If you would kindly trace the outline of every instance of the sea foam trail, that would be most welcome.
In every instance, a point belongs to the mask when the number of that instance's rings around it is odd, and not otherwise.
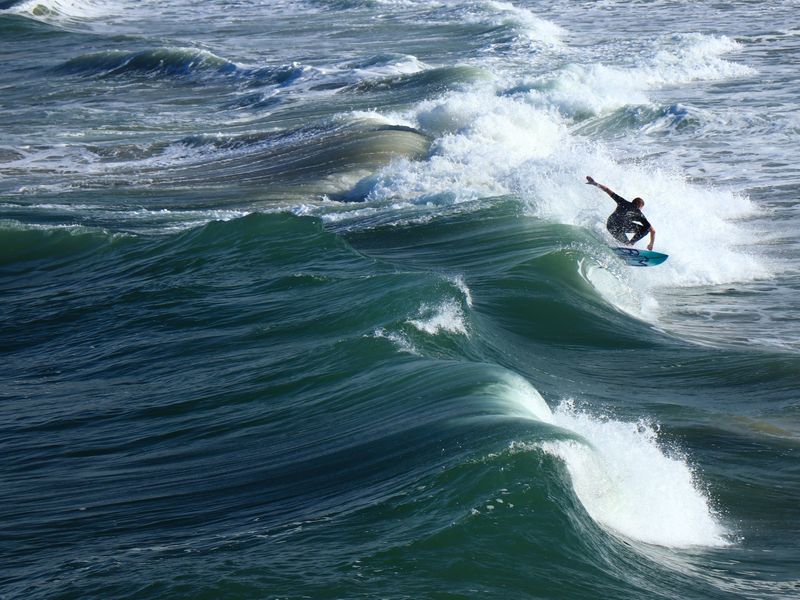
[[[686,457],[669,455],[659,444],[656,426],[644,421],[628,422],[594,416],[576,409],[572,402],[565,402],[552,412],[538,392],[522,378],[510,377],[496,390],[512,414],[524,416],[555,425],[577,435],[576,439],[547,441],[536,444],[513,444],[517,449],[529,450],[536,447],[563,461],[569,473],[574,491],[584,508],[595,522],[612,532],[640,542],[668,547],[727,546],[726,529],[719,523],[707,495],[703,491]]]

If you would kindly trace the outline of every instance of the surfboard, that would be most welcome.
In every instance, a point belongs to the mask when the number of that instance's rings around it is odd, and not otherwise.
[[[668,257],[668,255],[653,251],[645,250],[641,250],[629,247],[612,247],[612,249],[618,257],[620,257],[627,265],[640,267],[655,266],[664,262]]]

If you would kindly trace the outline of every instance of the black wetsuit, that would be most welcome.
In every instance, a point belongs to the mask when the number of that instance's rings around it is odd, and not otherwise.
[[[617,204],[617,208],[607,219],[606,227],[613,237],[624,244],[631,245],[642,239],[650,230],[651,226],[641,211],[630,202],[613,192],[610,195]],[[629,233],[634,234],[632,238],[628,241],[627,234]]]

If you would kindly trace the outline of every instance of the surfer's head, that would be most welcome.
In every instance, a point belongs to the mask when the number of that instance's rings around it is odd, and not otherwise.
[[[632,203],[635,207],[639,209],[643,208],[645,204],[644,200],[640,197],[637,197],[633,199]]]

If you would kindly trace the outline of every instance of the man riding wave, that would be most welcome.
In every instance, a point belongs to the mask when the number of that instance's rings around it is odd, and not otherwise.
[[[623,198],[604,185],[597,183],[592,177],[586,176],[587,184],[595,186],[607,193],[617,204],[617,208],[608,218],[606,224],[607,229],[615,239],[626,245],[633,245],[650,232],[650,241],[646,249],[652,250],[655,238],[655,230],[645,217],[641,211],[644,205],[644,200],[638,196],[631,202]],[[627,235],[632,233],[632,237],[628,239]]]

